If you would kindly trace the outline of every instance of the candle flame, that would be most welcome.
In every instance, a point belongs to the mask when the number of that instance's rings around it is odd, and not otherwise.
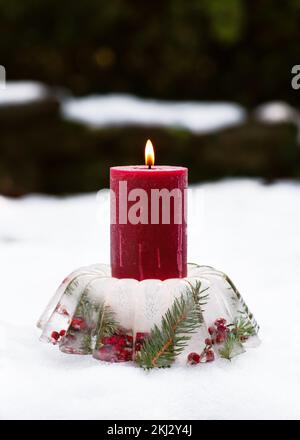
[[[149,166],[149,167],[153,166],[155,162],[155,158],[154,149],[152,143],[150,139],[148,139],[146,143],[145,150],[145,164]]]

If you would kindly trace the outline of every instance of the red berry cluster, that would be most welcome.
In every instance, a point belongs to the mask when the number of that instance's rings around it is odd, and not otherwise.
[[[101,347],[97,350],[96,357],[100,360],[111,362],[122,362],[131,361],[133,356],[133,338],[131,332],[121,331],[119,333],[111,336],[106,336],[102,338],[101,343]]]
[[[187,361],[188,361],[188,363],[192,365],[200,363],[200,361],[201,359],[199,354],[194,352],[190,352],[192,353],[189,353]]]
[[[51,333],[51,341],[54,345],[58,343],[61,338],[65,336],[66,332],[65,330],[60,330],[60,332],[54,331]]]
[[[226,324],[226,319],[222,318],[220,318],[215,321],[213,325],[208,328],[208,331],[211,337],[206,339],[206,344],[208,345],[219,344],[224,342],[230,330]]]
[[[137,332],[135,338],[134,351],[133,348],[133,338],[132,333],[125,330],[120,330],[119,333],[109,336],[102,338],[100,348],[96,351],[95,356],[97,359],[109,362],[124,362],[133,360],[133,352],[138,353],[141,349],[143,345],[145,340],[149,335],[149,333],[143,332]]]
[[[205,339],[205,347],[200,355],[194,352],[190,353],[188,356],[187,362],[192,365],[193,364],[197,364],[201,362],[210,362],[214,361],[215,357],[212,348],[213,345],[223,343],[226,339],[227,336],[230,331],[226,323],[226,319],[220,318],[215,321],[213,325],[208,328],[209,335],[211,336]]]
[[[75,330],[85,330],[87,328],[87,324],[85,320],[79,317],[75,318],[73,318],[71,322],[71,328]]]
[[[70,341],[76,339],[76,335],[72,334],[72,330],[74,331],[84,330],[88,328],[87,324],[85,320],[79,317],[76,317],[72,319],[70,327],[71,332],[68,332],[67,336],[65,330],[63,330],[59,331],[61,332],[54,331],[52,332],[51,337],[51,342],[54,344],[58,344],[56,343],[60,342],[61,338],[65,337],[65,342]],[[64,314],[66,313],[61,313]]]
[[[188,363],[192,365],[194,364],[210,362],[214,361],[215,358],[213,350],[208,346],[206,346],[202,352],[201,354],[200,354],[193,352],[188,355],[188,360],[187,358]]]

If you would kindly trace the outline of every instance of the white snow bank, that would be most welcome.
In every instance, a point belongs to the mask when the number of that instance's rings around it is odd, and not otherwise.
[[[294,108],[288,104],[284,102],[280,101],[275,101],[262,104],[256,109],[255,114],[258,119],[264,122],[271,123],[290,122],[294,122],[299,120],[299,112]]]
[[[180,127],[195,132],[209,132],[217,130],[243,122],[246,117],[246,111],[240,106],[233,103],[185,102],[171,102],[143,99],[128,95],[113,94],[109,95],[94,95],[82,98],[64,98],[65,92],[61,97],[61,108],[62,114],[66,119],[79,122],[94,127],[132,125],[174,127]],[[42,100],[49,94],[48,87],[38,82],[28,81],[8,81],[4,90],[0,90],[0,106],[17,105]]]
[[[154,125],[168,127],[181,127],[196,132],[209,132],[240,123],[245,119],[246,115],[242,107],[233,103],[183,102],[168,102],[153,100],[140,99],[136,97],[127,95],[113,95],[102,96],[95,95],[83,98],[66,100],[63,104],[62,111],[64,116],[68,119],[84,123],[92,127],[98,127],[116,125],[141,125],[145,126]]]
[[[284,102],[280,101],[273,101],[262,104],[255,110],[254,114],[257,119],[265,123],[274,124],[289,122],[293,123],[297,126],[298,134],[298,143],[300,143],[300,115],[299,111],[295,108]]]
[[[0,106],[9,105],[14,105],[26,103],[35,101],[43,99],[47,96],[47,88],[42,84],[37,82],[29,81],[10,81],[5,83],[7,84],[4,89],[0,91]]]
[[[35,323],[60,281],[74,268],[97,262],[109,262],[109,214],[107,192],[63,199],[32,196],[17,201],[0,197],[0,263],[1,273],[0,304],[0,418],[75,419],[156,419],[261,419],[291,419],[300,417],[300,325],[299,314],[300,306],[299,283],[300,237],[299,231],[300,217],[300,185],[287,182],[265,187],[256,181],[241,180],[196,186],[190,201],[201,206],[198,212],[190,207],[189,232],[189,261],[212,265],[227,272],[236,283],[261,326],[262,345],[228,362],[224,361],[187,368],[174,368],[147,373],[127,365],[108,365],[99,363],[90,357],[70,356],[60,353],[57,349],[38,341],[39,333],[35,327]]]

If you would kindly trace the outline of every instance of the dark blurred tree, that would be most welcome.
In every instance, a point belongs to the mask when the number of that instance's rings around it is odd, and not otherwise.
[[[230,99],[251,106],[264,100],[281,99],[297,103],[298,94],[290,87],[291,67],[299,62],[300,56],[299,42],[300,2],[296,0],[277,2],[269,0],[167,0],[160,2],[144,2],[133,0],[87,0],[83,1],[23,0],[0,0],[0,63],[6,66],[8,79],[30,78],[68,87],[78,95],[93,92],[126,92],[169,99]]]

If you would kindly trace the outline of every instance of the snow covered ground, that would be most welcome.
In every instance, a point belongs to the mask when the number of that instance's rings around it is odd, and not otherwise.
[[[5,87],[0,94],[0,107],[26,104],[40,101],[52,95],[61,102],[61,113],[64,118],[84,124],[92,128],[114,126],[131,125],[173,127],[180,127],[196,133],[207,133],[243,123],[247,117],[247,111],[241,106],[232,102],[191,102],[163,101],[152,99],[143,99],[132,95],[120,94],[95,95],[79,98],[70,97],[69,93],[65,90],[57,88],[52,89],[41,83],[33,81],[7,81]],[[266,123],[294,122],[299,127],[299,112],[288,104],[280,101],[266,102],[256,108],[254,114],[255,118]]]
[[[128,365],[105,365],[89,357],[65,355],[52,346],[39,342],[39,331],[34,327],[37,319],[59,283],[74,268],[96,262],[109,262],[109,225],[107,192],[62,199],[32,196],[17,200],[11,200],[0,196],[0,265],[1,269],[0,310],[0,418],[19,419],[81,418],[88,419],[167,418],[171,419],[300,418],[300,318],[299,268],[300,256],[300,184],[284,182],[265,187],[257,181],[241,180],[194,186],[191,202],[201,208],[195,211],[190,205],[189,244],[189,260],[214,266],[228,273],[237,284],[261,326],[262,345],[231,361],[224,361],[187,368],[175,368],[148,373]]]
[[[7,106],[25,104],[29,103],[36,102],[46,97],[48,92],[46,87],[42,84],[38,82],[30,81],[10,81],[6,83],[5,88],[1,89],[0,96],[0,107]]]
[[[0,94],[0,107],[25,104],[39,101],[54,94],[55,98],[61,100],[61,113],[64,118],[85,124],[93,128],[100,127],[130,125],[173,127],[181,127],[194,132],[211,132],[226,127],[242,123],[246,117],[246,111],[238,104],[227,102],[218,102],[214,103],[204,102],[171,102],[139,98],[131,95],[119,94],[93,95],[81,98],[72,98],[64,91],[57,89],[52,90],[45,85],[32,81],[8,81]]]
[[[63,115],[68,119],[83,123],[93,127],[97,127],[119,125],[138,125],[147,126],[151,125],[167,127],[181,127],[194,132],[211,132],[226,127],[239,124],[246,118],[246,111],[240,106],[233,103],[219,102],[215,103],[201,102],[169,102],[150,99],[143,99],[128,95],[111,94],[109,95],[94,95],[82,98],[71,99],[64,101],[62,108]]]

